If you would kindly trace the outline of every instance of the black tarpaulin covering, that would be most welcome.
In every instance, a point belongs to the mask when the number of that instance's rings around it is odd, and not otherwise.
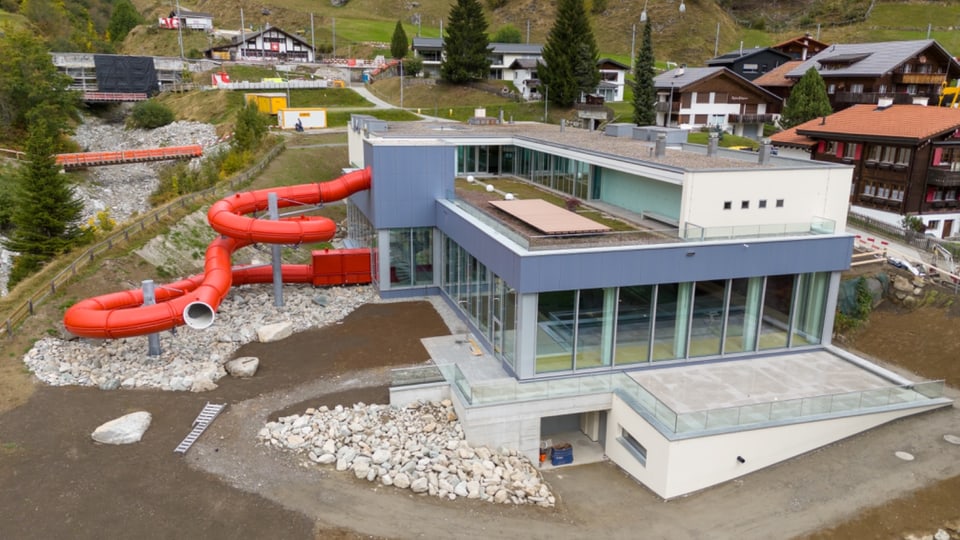
[[[94,55],[98,89],[102,92],[129,93],[144,93],[151,95],[158,91],[158,78],[152,57],[101,55]]]

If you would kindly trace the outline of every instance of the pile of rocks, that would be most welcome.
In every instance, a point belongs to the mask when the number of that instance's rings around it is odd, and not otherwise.
[[[121,388],[154,388],[177,391],[204,391],[216,388],[216,381],[226,375],[225,365],[240,346],[258,339],[258,330],[287,321],[292,333],[336,323],[362,304],[378,301],[373,287],[343,287],[318,290],[308,286],[287,285],[283,287],[284,307],[273,306],[272,284],[234,287],[219,307],[214,324],[203,331],[180,326],[176,331],[161,333],[161,356],[149,356],[147,336],[110,340],[88,340],[68,341],[49,337],[39,340],[24,357],[25,364],[38,378],[52,386],[70,385],[97,386],[106,390]]]
[[[352,471],[357,478],[452,500],[460,497],[498,503],[529,504],[550,507],[555,504],[555,497],[529,460],[514,450],[502,449],[496,453],[485,447],[472,448],[467,442],[451,401],[416,402],[403,409],[395,406],[355,404],[352,409],[343,407],[307,409],[305,414],[286,416],[268,424],[259,431],[258,438],[267,445],[306,455],[310,462],[332,465],[339,471]]]

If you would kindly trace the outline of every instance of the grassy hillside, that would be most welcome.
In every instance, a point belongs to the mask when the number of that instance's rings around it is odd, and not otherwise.
[[[960,2],[878,0],[868,15],[869,0],[788,0],[772,3],[759,0],[685,0],[686,13],[679,13],[679,0],[647,0],[647,12],[654,31],[654,49],[658,60],[701,65],[717,51],[722,52],[744,47],[766,46],[805,32],[819,35],[825,42],[852,42],[927,38],[928,23],[932,25],[930,35],[955,54],[960,55],[960,33],[953,28],[960,19]],[[313,39],[317,45],[333,45],[335,25],[337,53],[341,56],[365,56],[385,51],[397,19],[403,20],[409,37],[418,35],[418,16],[420,36],[439,37],[441,19],[448,19],[451,0],[388,1],[380,0],[351,0],[340,9],[316,0],[285,0],[264,10],[264,4],[247,0],[186,0],[180,6],[213,14],[217,28],[239,30],[241,7],[246,28],[256,29],[271,24],[311,39],[311,12],[313,16]],[[592,16],[594,32],[603,55],[629,61],[633,34],[633,24],[637,25],[637,47],[642,29],[639,19],[645,2],[637,1],[603,0],[606,9]],[[502,8],[490,10],[487,0],[482,0],[491,33],[508,24],[515,26],[526,39],[529,22],[530,42],[543,43],[552,24],[556,3],[537,0],[506,0]],[[169,5],[150,0],[133,0],[149,20],[169,12]],[[124,47],[143,47],[149,36],[138,35],[137,39],[129,40]],[[176,47],[176,37],[162,32],[153,35],[171,39]],[[589,10],[599,0],[585,0]],[[852,24],[836,25],[836,21],[859,21]]]

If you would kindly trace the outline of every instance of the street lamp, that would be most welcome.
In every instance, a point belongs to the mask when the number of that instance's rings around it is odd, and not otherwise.
[[[640,16],[640,22],[646,22],[648,17],[647,12],[647,1],[649,0],[645,0],[644,6]]]

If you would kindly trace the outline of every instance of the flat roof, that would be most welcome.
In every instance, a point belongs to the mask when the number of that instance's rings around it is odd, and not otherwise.
[[[643,165],[656,165],[683,170],[726,170],[804,168],[849,168],[849,165],[839,164],[780,156],[772,156],[767,164],[759,164],[759,153],[741,152],[720,148],[716,156],[707,156],[706,145],[691,144],[668,145],[665,155],[661,157],[655,156],[655,143],[628,137],[607,136],[604,132],[533,122],[522,122],[486,125],[472,125],[456,122],[388,122],[386,131],[374,132],[372,139],[380,138],[384,140],[425,139],[447,141],[451,144],[491,144],[470,139],[500,137],[551,145],[569,151],[616,159]]]
[[[825,350],[777,354],[773,356],[710,364],[700,363],[693,365],[629,372],[630,376],[648,391],[678,414],[794,399],[861,391],[896,386],[894,382]]]
[[[552,235],[589,233],[610,231],[611,228],[570,211],[551,204],[541,199],[530,199],[528,200],[503,200],[489,201],[489,204],[511,215],[544,233]]]

